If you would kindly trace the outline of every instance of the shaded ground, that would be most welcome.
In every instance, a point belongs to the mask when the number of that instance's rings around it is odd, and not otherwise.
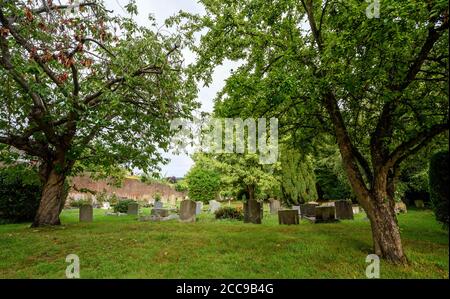
[[[0,225],[0,278],[65,278],[66,258],[67,254],[78,254],[81,264],[81,278],[365,278],[365,258],[371,251],[370,225],[360,214],[355,221],[344,221],[333,224],[311,224],[306,221],[297,226],[279,226],[276,217],[265,214],[263,225],[244,224],[236,221],[216,221],[210,214],[202,214],[197,223],[185,224],[176,221],[159,223],[139,222],[132,216],[104,216],[104,210],[96,210],[93,224],[79,224],[77,210],[67,210],[62,213],[63,226],[56,228],[32,229],[27,224],[13,225]],[[449,278],[449,254],[448,235],[434,219],[434,215],[429,211],[411,211],[407,214],[399,216],[404,247],[411,262],[409,267],[397,267],[381,261],[381,278]]]

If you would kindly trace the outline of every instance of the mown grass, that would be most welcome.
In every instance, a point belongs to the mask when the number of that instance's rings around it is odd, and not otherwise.
[[[312,224],[306,221],[297,226],[279,226],[276,217],[266,214],[262,225],[245,224],[235,221],[217,221],[207,213],[201,215],[196,223],[188,224],[175,221],[155,223],[138,221],[132,216],[105,216],[103,210],[95,210],[95,221],[90,224],[78,223],[78,210],[67,210],[62,213],[63,227],[31,229],[28,224],[12,225],[0,225],[0,278],[65,278],[66,258],[67,254],[77,254],[80,258],[82,278],[365,278],[365,258],[371,251],[370,224],[359,214],[355,220],[331,224]],[[448,233],[440,228],[431,211],[411,211],[399,217],[404,247],[411,264],[406,267],[399,267],[381,261],[381,278],[449,278],[449,259]]]

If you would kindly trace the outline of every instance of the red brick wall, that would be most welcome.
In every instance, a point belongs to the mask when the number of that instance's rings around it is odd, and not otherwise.
[[[87,189],[97,193],[106,192],[107,195],[111,196],[114,194],[120,198],[124,198],[147,201],[153,198],[157,192],[161,195],[163,201],[167,202],[170,198],[174,198],[178,197],[179,201],[183,199],[186,193],[176,191],[168,185],[158,183],[146,184],[137,179],[126,178],[120,188],[109,185],[107,180],[101,180],[95,181],[89,178],[89,176],[79,176],[70,179],[70,184],[72,187],[69,193],[69,198],[79,199],[80,198],[86,198],[90,196],[90,193],[81,192],[76,190]]]

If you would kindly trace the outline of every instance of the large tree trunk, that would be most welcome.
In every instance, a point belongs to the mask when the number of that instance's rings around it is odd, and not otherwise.
[[[373,242],[375,254],[387,260],[396,264],[405,264],[408,262],[403,250],[400,233],[395,212],[389,200],[387,201],[377,198],[373,198],[370,202],[370,206],[366,211],[371,223]]]
[[[43,181],[43,187],[41,199],[40,204],[33,223],[31,227],[36,227],[52,225],[60,225],[60,221],[59,217],[63,203],[64,195],[64,184],[66,177],[65,171],[59,171],[54,167],[48,168],[48,166],[46,171],[41,172],[41,178]]]

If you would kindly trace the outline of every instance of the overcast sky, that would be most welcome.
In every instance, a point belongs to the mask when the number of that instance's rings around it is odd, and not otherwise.
[[[204,8],[194,0],[137,0],[138,11],[139,13],[136,20],[140,25],[150,25],[148,18],[149,13],[153,15],[158,25],[162,26],[167,18],[176,14],[181,10],[192,13],[204,14]],[[225,79],[230,75],[230,69],[236,69],[237,63],[227,62],[217,68],[213,76],[213,82],[207,87],[199,86],[198,100],[202,104],[201,111],[212,112],[213,106],[213,101],[217,92],[221,90],[225,83]],[[193,162],[188,155],[178,155],[169,154],[164,156],[172,160],[168,165],[162,166],[162,175],[169,176],[183,177],[192,165]],[[127,0],[105,0],[106,4],[108,8],[119,14],[126,14],[124,7],[128,2]],[[184,54],[186,63],[191,63],[195,61],[195,56],[191,53],[185,50]]]

